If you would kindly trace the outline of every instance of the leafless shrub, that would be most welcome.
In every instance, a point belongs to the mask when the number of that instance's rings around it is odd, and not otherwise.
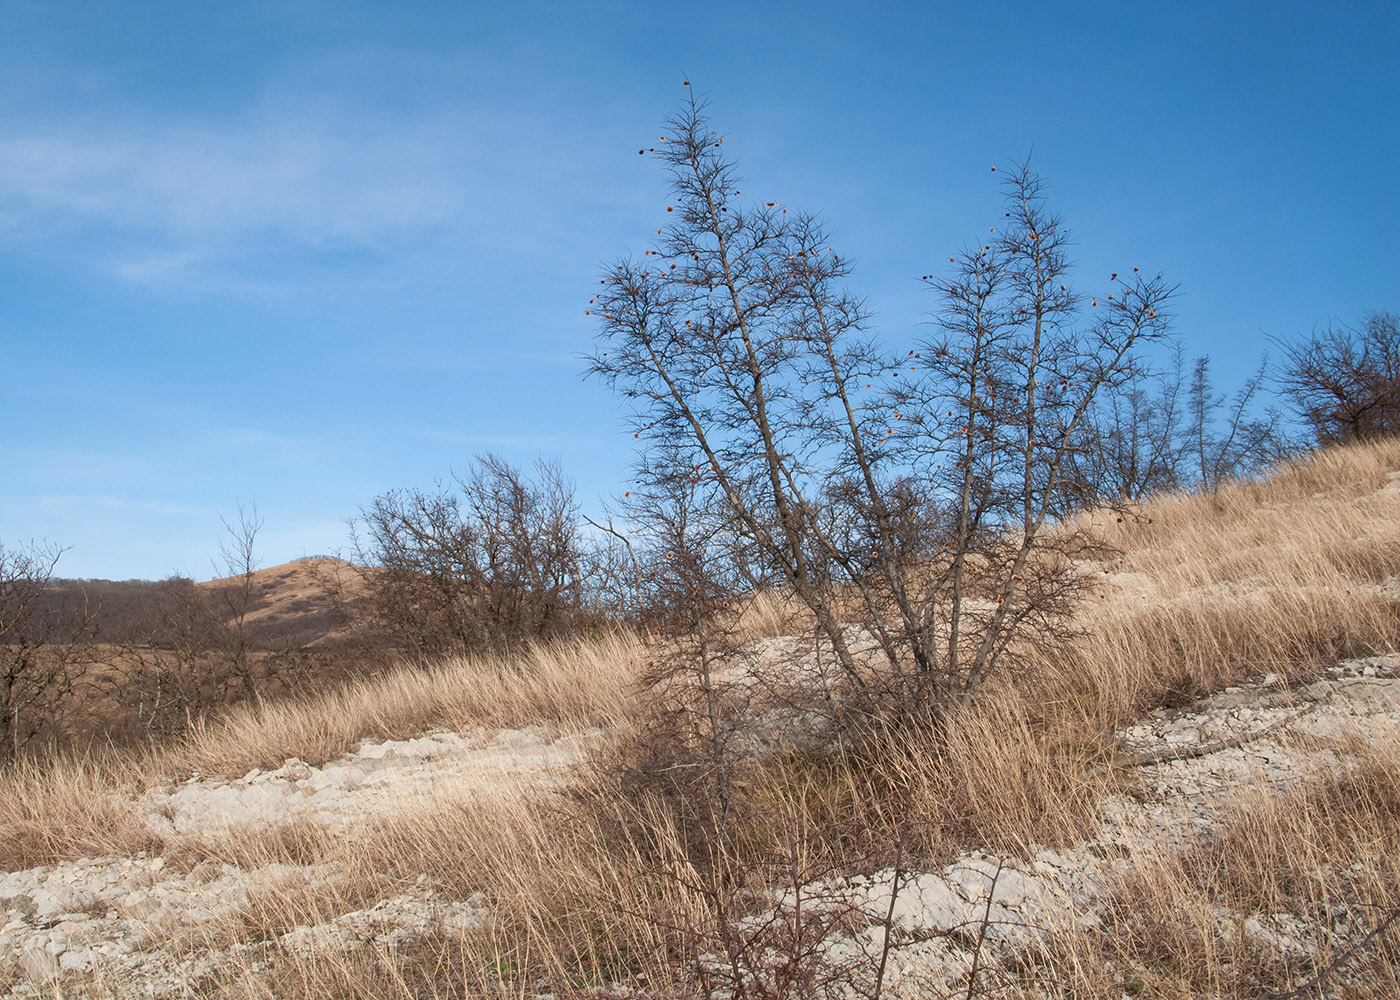
[[[42,734],[54,739],[60,734],[62,716],[72,699],[76,683],[93,659],[94,615],[85,603],[44,601],[62,548],[32,544],[26,548],[6,548],[0,543],[0,762],[15,759]]]
[[[383,494],[362,510],[357,526],[356,550],[367,597],[363,606],[370,628],[397,647],[423,657],[450,652],[464,654],[516,648],[525,643],[569,635],[583,624],[582,556],[572,486],[557,464],[540,461],[532,478],[494,455],[485,455],[447,485],[430,492],[409,488]]]
[[[1072,473],[1081,506],[1137,504],[1156,494],[1195,489],[1217,491],[1227,482],[1259,475],[1293,450],[1276,407],[1261,406],[1269,376],[1265,362],[1230,398],[1213,388],[1209,357],[1196,357],[1188,363],[1179,342],[1174,348],[1171,365],[1163,371],[1143,370],[1139,377],[1101,392],[1082,429],[1082,439],[1072,458]]]
[[[116,637],[103,687],[115,702],[134,712],[145,738],[161,740],[183,731],[192,722],[240,701],[256,714],[264,699],[305,691],[309,674],[307,653],[297,649],[288,636],[278,639],[273,631],[254,622],[261,594],[255,541],[264,521],[254,504],[239,504],[235,518],[223,520],[226,534],[214,566],[218,578],[202,586],[178,576],[155,585],[146,603],[146,613]]]
[[[603,329],[589,371],[634,402],[638,437],[665,444],[645,461],[668,466],[694,486],[693,506],[723,520],[713,544],[732,551],[753,581],[780,580],[810,611],[862,713],[946,705],[972,698],[1021,637],[1058,635],[1074,589],[1063,537],[1047,547],[1045,528],[1071,509],[1069,464],[1081,428],[1099,391],[1128,384],[1136,375],[1135,352],[1164,333],[1171,286],[1133,270],[1082,319],[1083,299],[1068,288],[1067,230],[1043,205],[1041,180],[1023,164],[1007,179],[1007,220],[994,237],[954,258],[952,276],[927,279],[943,302],[940,337],[898,357],[868,335],[868,309],[840,286],[850,271],[816,218],[771,204],[739,201],[738,177],[700,103],[693,100],[669,121],[658,154],[669,169],[673,219],[641,261],[623,261],[609,270],[593,303]],[[870,656],[847,627],[852,618],[876,646]]]
[[[1332,326],[1296,341],[1276,340],[1284,359],[1277,382],[1321,445],[1400,434],[1400,323],[1394,313],[1380,312],[1365,316],[1362,327]]]

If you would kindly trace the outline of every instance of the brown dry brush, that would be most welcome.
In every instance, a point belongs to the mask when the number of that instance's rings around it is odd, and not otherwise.
[[[1400,432],[1400,318],[1391,312],[1368,313],[1360,326],[1336,325],[1295,340],[1276,340],[1284,357],[1277,384],[1321,445],[1392,437]]]
[[[707,997],[777,998],[880,994],[889,952],[896,944],[892,914],[869,915],[848,877],[892,862],[902,886],[904,859],[914,856],[909,796],[897,797],[898,782],[861,781],[859,763],[841,753],[840,710],[822,683],[813,643],[753,638],[749,604],[767,601],[763,593],[741,596],[738,584],[746,573],[722,539],[728,520],[693,502],[702,487],[691,462],[662,462],[653,454],[634,490],[633,510],[645,510],[649,544],[656,547],[646,575],[651,604],[663,609],[644,681],[646,708],[635,732],[616,748],[583,797],[607,837],[639,855],[644,895],[669,902],[629,914],[662,928],[681,989]],[[873,926],[881,929],[876,947],[832,948]]]
[[[384,493],[363,509],[356,526],[355,546],[360,583],[358,600],[342,606],[359,620],[362,632],[383,644],[423,659],[446,654],[471,655],[517,649],[527,644],[575,635],[588,624],[584,610],[583,552],[572,485],[557,463],[540,461],[531,475],[488,453],[433,491],[406,489]]]
[[[0,765],[46,744],[53,745],[62,737],[66,713],[71,709],[78,683],[94,661],[95,611],[85,600],[66,600],[56,604],[47,598],[54,571],[64,549],[57,546],[34,544],[21,548],[0,546]],[[67,593],[66,598],[81,597]]]
[[[753,766],[753,749],[741,724],[753,700],[726,619],[730,594],[707,551],[722,522],[698,515],[693,503],[696,478],[674,463],[668,468],[651,467],[647,489],[639,492],[637,506],[646,504],[660,557],[647,575],[656,603],[665,608],[670,633],[649,667],[645,682],[652,692],[653,708],[624,752],[619,776],[625,798],[648,804],[640,812],[618,818],[653,819],[659,812],[678,833],[679,842],[650,860],[654,878],[678,887],[701,902],[701,913],[653,913],[651,918],[672,933],[703,994],[710,995],[718,978],[741,992],[752,975],[754,935],[742,932],[742,921],[750,915],[741,897],[749,891],[752,859],[738,850],[739,828],[748,811],[743,800],[744,773]],[[637,840],[641,830],[626,833]]]

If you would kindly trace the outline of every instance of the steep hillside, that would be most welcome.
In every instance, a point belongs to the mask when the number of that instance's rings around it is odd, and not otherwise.
[[[242,607],[242,577],[195,582],[177,576],[163,581],[82,579],[54,579],[35,613],[40,617],[62,623],[89,614],[98,640],[110,643],[159,639],[171,632],[172,621],[190,613],[187,594],[191,592],[203,598],[202,605],[215,620],[227,621],[236,607]],[[361,577],[350,564],[330,557],[316,557],[256,570],[251,577],[246,619],[249,637],[255,648],[310,647],[332,645],[343,637],[341,612],[362,594]]]

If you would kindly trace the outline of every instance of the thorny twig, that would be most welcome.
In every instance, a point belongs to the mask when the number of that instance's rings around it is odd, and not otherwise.
[[[871,1000],[879,1000],[884,981],[888,959],[892,945],[895,911],[901,888],[901,881],[905,876],[904,860],[912,796],[912,789],[906,786],[903,805],[903,817],[899,827],[890,899],[883,923],[883,935],[881,951],[875,978]]]
[[[1300,986],[1289,992],[1280,992],[1272,991],[1263,995],[1262,1000],[1295,1000],[1318,986],[1343,963],[1349,959],[1387,929],[1400,918],[1400,907],[1391,910],[1387,917],[1356,944],[1344,952]]]
[[[991,911],[998,881],[1005,867],[1005,858],[999,858],[996,870],[991,877],[984,913],[979,928],[978,937],[973,952],[973,957],[968,979],[966,998],[972,1000],[975,996],[975,989],[977,977],[980,970],[982,953],[991,919]]]

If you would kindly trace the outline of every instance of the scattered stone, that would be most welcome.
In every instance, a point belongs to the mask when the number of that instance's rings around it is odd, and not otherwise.
[[[59,977],[60,968],[57,958],[45,945],[36,941],[25,945],[19,956],[18,964],[22,973],[31,982],[41,986]]]

